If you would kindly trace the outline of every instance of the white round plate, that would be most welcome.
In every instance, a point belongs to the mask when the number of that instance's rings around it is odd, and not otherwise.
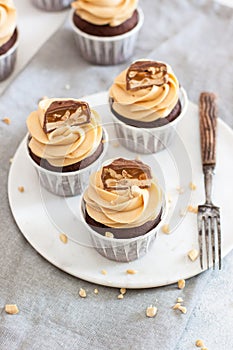
[[[215,0],[213,1],[217,2],[222,5],[233,8],[233,0]]]
[[[183,146],[175,152],[177,141],[173,143],[172,148],[153,155],[140,155],[141,159],[150,164],[159,181],[164,181],[165,190],[169,193],[170,208],[168,221],[171,225],[172,232],[168,234],[159,232],[151,250],[144,258],[128,263],[122,263],[111,261],[101,256],[90,246],[88,235],[79,217],[79,208],[80,196],[69,198],[58,197],[41,188],[37,175],[27,158],[25,152],[25,139],[19,146],[14,157],[9,174],[8,189],[9,201],[14,218],[23,235],[34,248],[38,252],[51,263],[69,274],[91,282],[112,287],[145,288],[161,286],[173,283],[180,279],[185,279],[203,272],[200,268],[199,259],[193,262],[187,256],[188,251],[198,246],[196,215],[187,211],[185,216],[180,216],[180,210],[184,211],[188,205],[196,206],[204,201],[204,191],[200,152],[198,109],[196,105],[189,103],[188,110],[179,127],[180,142]],[[217,152],[217,160],[216,173],[214,179],[213,200],[221,209],[222,237],[222,253],[224,257],[233,247],[233,236],[231,232],[233,225],[233,216],[230,209],[233,196],[232,176],[233,166],[232,150],[233,146],[233,132],[223,121],[219,120],[218,125]],[[101,113],[103,122],[110,122],[111,118],[107,102],[107,93],[103,92],[84,98]],[[118,144],[113,127],[109,123],[108,128],[110,139],[107,158],[123,156],[135,158],[135,155]],[[60,233],[65,233],[68,237],[68,243],[64,245],[59,238]],[[191,181],[197,185],[196,190],[191,191],[188,185]],[[126,269],[134,269],[138,273],[131,275],[126,273]],[[184,189],[184,194],[179,194],[177,190],[178,185]],[[23,186],[26,190],[22,193],[18,190],[18,186]],[[101,270],[106,270],[107,274],[102,274]]]

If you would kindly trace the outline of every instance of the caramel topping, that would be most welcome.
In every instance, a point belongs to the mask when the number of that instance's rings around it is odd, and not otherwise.
[[[58,128],[65,125],[73,126],[82,125],[90,122],[90,118],[91,114],[89,106],[86,102],[81,101],[65,100],[61,100],[52,102],[45,113],[44,118],[44,123],[43,128],[45,133],[49,133]]]
[[[128,188],[132,188],[132,186],[137,186],[141,188],[146,188],[150,187],[152,178],[151,171],[150,167],[142,162],[138,160],[127,160],[122,158],[118,158],[108,165],[103,167],[102,170],[101,179],[105,190],[123,190]]]
[[[130,65],[126,74],[126,89],[134,91],[147,88],[153,86],[153,85],[160,86],[168,82],[168,77],[167,68],[166,64],[159,62],[146,60],[144,61],[140,60],[135,62]]]

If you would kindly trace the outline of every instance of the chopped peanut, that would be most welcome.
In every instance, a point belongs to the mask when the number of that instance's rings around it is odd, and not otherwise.
[[[105,237],[110,238],[114,238],[114,236],[111,232],[107,231],[105,233]]]
[[[2,120],[5,124],[9,125],[11,122],[10,118],[6,118],[8,117],[2,119]]]
[[[204,346],[204,342],[202,340],[198,339],[197,341],[196,339],[195,345],[198,347],[203,347]]]
[[[180,289],[184,289],[185,285],[185,280],[184,279],[180,279],[179,281],[178,279],[178,288]]]
[[[124,295],[126,292],[126,288],[120,288],[120,293]]]
[[[101,269],[101,273],[104,275],[107,275],[107,271],[103,269],[102,271]]]
[[[191,190],[196,190],[196,185],[192,182],[190,182],[189,186]]]
[[[85,289],[81,288],[80,288],[79,292],[79,296],[83,298],[86,298],[86,293]]]
[[[195,261],[198,257],[199,253],[197,250],[198,249],[193,249],[188,252],[188,257],[189,257],[191,261]]]
[[[127,269],[126,272],[128,274],[135,274],[138,272],[136,270],[132,269]]]
[[[16,304],[6,304],[5,307],[5,312],[9,314],[16,314],[20,311],[19,310]]]
[[[23,186],[19,186],[18,189],[19,192],[23,193],[25,190]]]
[[[164,224],[162,227],[162,232],[166,234],[169,234],[170,232],[170,226],[168,224]]]
[[[65,244],[68,242],[68,237],[64,234],[60,234],[59,237],[61,241]]]
[[[157,308],[156,307],[151,305],[152,306],[147,307],[146,312],[146,316],[151,318],[156,316],[157,312]]]
[[[191,205],[189,205],[187,209],[189,212],[194,213],[196,214],[198,211],[198,207],[195,207]]]
[[[118,297],[118,299],[123,299],[124,297],[124,295],[123,294],[119,294]]]
[[[99,292],[99,291],[96,287],[94,290],[94,294],[98,294]]]

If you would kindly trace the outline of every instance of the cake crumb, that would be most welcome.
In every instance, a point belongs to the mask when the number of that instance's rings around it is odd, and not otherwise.
[[[170,228],[169,224],[164,224],[162,227],[162,232],[166,234],[169,234],[170,232]]]
[[[126,288],[120,288],[120,293],[124,295],[125,293],[126,295]]]
[[[99,292],[99,291],[96,287],[94,290],[94,294],[98,294]]]
[[[9,314],[18,314],[19,310],[16,304],[6,304],[5,307],[5,312]]]
[[[189,187],[191,190],[196,190],[197,187],[196,184],[195,184],[192,182],[190,182]]]
[[[19,192],[23,193],[25,191],[24,186],[19,186],[18,189]]]
[[[188,256],[191,261],[195,261],[198,257],[199,253],[197,249],[193,249],[188,252]]]
[[[198,211],[198,207],[195,207],[191,205],[189,205],[187,209],[189,212],[194,213],[196,214]]]
[[[79,292],[79,296],[82,298],[86,298],[87,294],[86,296],[86,292],[85,289],[81,288],[80,288]]]
[[[65,244],[68,242],[68,238],[66,234],[60,234],[59,237],[61,241]]]
[[[180,289],[184,289],[185,285],[185,280],[184,279],[180,279],[179,281],[178,279],[178,288]]]
[[[137,271],[133,269],[127,269],[126,272],[128,274],[134,275],[132,274],[137,274],[138,271]]]
[[[157,313],[157,309],[156,307],[151,305],[152,306],[147,307],[146,312],[146,316],[150,318],[151,318],[155,317]]]
[[[203,340],[199,339],[197,341],[196,339],[195,345],[198,347],[204,347],[204,343]]]
[[[8,125],[11,124],[11,119],[6,117],[2,119],[3,122]]]
[[[101,273],[104,275],[107,275],[107,271],[103,269],[102,271],[101,269]]]
[[[176,189],[178,193],[179,194],[183,194],[184,192],[184,188],[183,187],[179,187],[179,185]]]
[[[124,297],[124,295],[123,294],[119,294],[117,298],[119,299],[123,299]]]
[[[112,233],[108,231],[105,232],[105,237],[110,238],[114,238],[114,237],[113,233]]]

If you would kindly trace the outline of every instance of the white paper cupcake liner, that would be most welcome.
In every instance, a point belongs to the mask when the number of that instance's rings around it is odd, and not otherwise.
[[[73,0],[31,0],[34,5],[35,6],[40,9],[47,11],[59,11],[69,7],[72,1]]]
[[[104,157],[106,153],[107,149],[108,141],[107,143],[108,137],[106,132],[104,129],[104,137],[103,150],[101,154],[93,163],[86,167],[82,169],[76,171],[63,173],[51,171],[41,167],[32,159],[29,153],[27,145],[26,146],[26,151],[29,159],[31,163],[36,170],[38,174],[41,186],[50,192],[54,194],[59,196],[66,197],[78,195],[82,193],[87,186],[89,182],[89,176],[101,166]]]
[[[0,81],[2,81],[9,77],[13,71],[15,66],[17,54],[18,42],[18,38],[15,43],[5,54],[1,55],[0,56]]]
[[[139,236],[134,238],[125,239],[121,239],[109,238],[102,235],[97,232],[90,227],[85,220],[85,205],[83,199],[81,202],[81,218],[90,235],[91,240],[94,248],[97,252],[106,258],[112,260],[120,262],[129,262],[140,258],[147,254],[151,247],[156,237],[157,233],[163,224],[167,214],[167,205],[165,199],[162,206],[163,208],[161,219],[157,226],[144,235]],[[111,231],[111,228],[108,230]]]
[[[71,11],[70,16],[70,23],[73,30],[75,40],[78,47],[82,56],[88,61],[95,64],[104,65],[113,65],[121,63],[127,60],[132,56],[136,41],[139,31],[142,26],[144,20],[144,16],[142,10],[138,8],[139,19],[137,25],[133,29],[128,32],[121,35],[109,37],[100,37],[87,34],[82,31],[75,26],[73,19],[74,10]]]
[[[120,143],[125,147],[136,153],[155,153],[162,150],[167,147],[170,146],[176,134],[176,129],[178,124],[186,113],[188,104],[188,100],[187,95],[185,90],[181,86],[179,96],[182,110],[180,114],[176,119],[169,123],[160,127],[152,128],[139,128],[129,125],[119,120],[112,112],[112,116],[114,123],[115,130]]]

